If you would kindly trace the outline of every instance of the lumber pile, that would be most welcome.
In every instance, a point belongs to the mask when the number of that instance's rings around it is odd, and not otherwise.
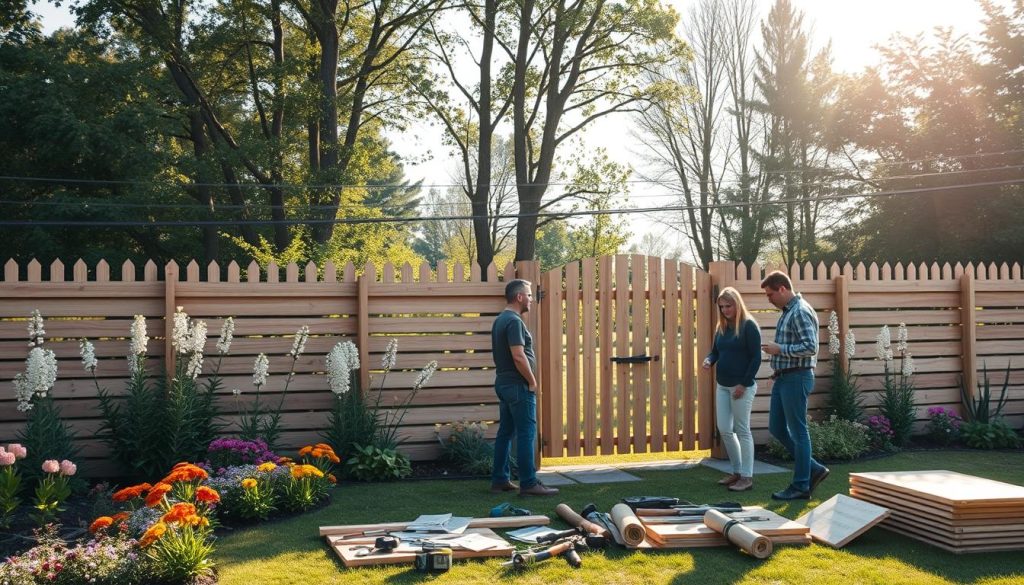
[[[879,526],[954,553],[962,553],[1024,550],[1024,487],[944,470],[906,472],[876,472],[850,473],[850,496],[888,508],[891,513]]]
[[[728,546],[729,542],[722,534],[705,525],[703,516],[641,516],[636,516],[644,526],[646,537],[643,542],[635,548],[687,548]],[[792,544],[810,544],[811,540],[808,526],[783,517],[767,509],[756,507],[744,507],[742,512],[729,513],[730,517],[741,521],[744,525],[757,533],[770,539],[773,545]]]

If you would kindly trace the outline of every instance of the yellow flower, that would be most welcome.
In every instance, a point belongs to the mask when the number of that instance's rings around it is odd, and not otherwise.
[[[300,479],[313,476],[322,478],[325,474],[315,466],[306,464],[302,464],[300,465],[295,465],[291,467],[291,474],[293,478]]]
[[[247,490],[255,488],[257,485],[256,479],[250,478],[246,478],[241,481],[242,488]]]
[[[268,472],[272,471],[276,469],[277,465],[271,462],[265,462],[258,467],[258,471],[263,472]]]

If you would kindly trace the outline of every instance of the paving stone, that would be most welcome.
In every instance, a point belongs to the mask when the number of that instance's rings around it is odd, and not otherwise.
[[[753,472],[755,476],[764,474],[781,473],[793,473],[790,469],[777,466],[761,461],[755,459]],[[731,473],[733,467],[728,459],[721,459],[705,458],[700,461],[700,464],[718,470],[724,473]]]
[[[692,468],[700,465],[700,460],[666,460],[664,461],[657,461],[632,463],[616,465],[617,469],[628,470],[655,471],[678,471]]]
[[[537,479],[547,486],[553,486],[576,485],[577,482],[560,473],[551,471],[539,471],[536,473]]]
[[[637,481],[641,481],[641,478],[611,466],[603,466],[589,469],[565,472],[564,475],[578,482],[585,484],[612,483]]]

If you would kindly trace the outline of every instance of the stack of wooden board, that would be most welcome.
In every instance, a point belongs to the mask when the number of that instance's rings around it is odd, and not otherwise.
[[[880,524],[883,528],[914,538],[948,551],[959,553],[1024,550],[1024,487],[943,470],[905,472],[867,472],[850,474],[850,496],[890,508],[891,515]]]
[[[645,527],[646,539],[639,548],[679,548],[729,546],[726,538],[705,525],[702,516],[681,517],[677,516],[637,516]],[[744,521],[743,524],[758,533],[769,538],[774,545],[787,544],[809,544],[811,540],[808,527],[778,515],[770,510],[759,507],[744,507],[742,512],[730,513],[729,516],[742,521],[751,518],[764,518],[758,520]]]

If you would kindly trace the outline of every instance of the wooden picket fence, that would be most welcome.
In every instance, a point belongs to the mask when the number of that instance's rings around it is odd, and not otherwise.
[[[414,459],[434,459],[440,454],[434,424],[497,419],[489,332],[494,316],[502,310],[504,281],[519,275],[537,284],[538,309],[527,314],[541,368],[540,433],[544,456],[608,454],[715,447],[713,377],[697,367],[713,340],[716,292],[729,284],[740,290],[767,338],[772,337],[779,312],[768,304],[758,284],[771,268],[715,261],[708,272],[670,260],[622,255],[578,261],[542,274],[535,262],[488,269],[486,282],[477,267],[450,266],[336,266],[216,265],[122,265],[117,280],[107,262],[41,265],[6,262],[0,292],[0,443],[14,439],[25,418],[16,410],[10,380],[25,367],[27,316],[38,307],[46,320],[47,346],[59,356],[59,378],[52,393],[78,437],[87,471],[95,476],[115,474],[101,438],[96,384],[79,362],[79,338],[87,337],[97,346],[97,383],[117,395],[125,387],[129,327],[134,314],[147,317],[150,337],[148,368],[156,375],[174,356],[168,340],[175,306],[208,323],[206,375],[216,367],[225,384],[218,400],[228,434],[236,427],[239,409],[252,402],[252,363],[259,352],[270,356],[271,375],[262,397],[273,404],[284,395],[282,443],[289,449],[316,440],[334,400],[324,375],[324,357],[338,341],[353,340],[361,352],[361,386],[367,399],[390,409],[407,396],[421,366],[436,359],[441,369],[412,402],[401,427],[402,449]],[[877,404],[883,365],[874,358],[873,339],[882,325],[907,324],[916,372],[919,428],[930,406],[960,407],[959,378],[964,375],[973,388],[983,364],[997,383],[1010,364],[1010,399],[1004,414],[1014,427],[1024,422],[1024,286],[1020,265],[842,266],[789,266],[796,288],[816,308],[822,326],[817,385],[810,402],[813,416],[822,416],[831,372],[826,325],[832,309],[839,315],[842,331],[853,329],[859,344],[850,365],[870,406]],[[766,442],[770,371],[765,361],[758,375],[759,390],[752,419],[757,442]],[[285,395],[284,383],[294,364],[286,355],[299,326],[308,325],[312,334]],[[234,316],[237,335],[228,356],[216,355],[216,342],[223,318]],[[391,337],[400,341],[397,369],[383,380],[379,362]]]

